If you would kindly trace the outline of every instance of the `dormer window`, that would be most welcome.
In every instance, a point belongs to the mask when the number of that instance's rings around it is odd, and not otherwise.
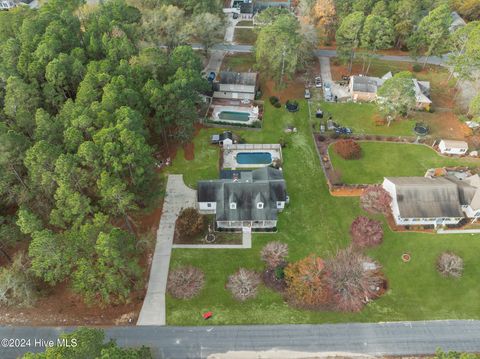
[[[230,208],[231,210],[235,210],[237,207],[236,202],[231,202],[230,204]]]
[[[258,202],[257,205],[257,209],[263,209],[264,207],[264,203],[262,202]]]

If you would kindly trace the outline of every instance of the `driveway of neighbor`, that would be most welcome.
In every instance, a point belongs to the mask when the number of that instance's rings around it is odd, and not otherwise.
[[[137,325],[166,325],[166,320],[165,297],[174,232],[176,219],[182,209],[196,206],[196,191],[189,188],[184,183],[182,175],[169,175],[166,190],[162,214],[157,234],[155,250],[151,266],[147,292],[138,318]]]
[[[333,96],[337,96],[339,100],[340,99],[349,98],[350,96],[348,91],[348,87],[339,85],[332,80],[330,62],[330,58],[325,56],[319,56],[319,60],[322,79],[323,83],[330,83],[332,91]]]

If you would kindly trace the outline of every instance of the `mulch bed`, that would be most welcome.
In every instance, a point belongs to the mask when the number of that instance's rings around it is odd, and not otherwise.
[[[195,143],[191,142],[185,145],[184,146],[184,154],[185,160],[192,161],[190,160],[194,160],[194,144]]]

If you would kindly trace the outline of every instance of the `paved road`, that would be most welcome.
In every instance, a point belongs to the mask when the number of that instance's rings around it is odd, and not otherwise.
[[[151,267],[147,291],[137,323],[137,325],[165,325],[166,321],[165,298],[168,274],[176,219],[183,208],[196,207],[196,192],[185,185],[183,179],[183,175],[169,175],[167,184],[165,197],[161,219],[157,233],[156,244]]]
[[[253,46],[249,45],[218,44],[213,47],[213,49],[236,53],[242,53],[253,52]],[[382,60],[390,61],[409,62],[417,62],[422,63],[425,61],[425,57],[419,57],[417,60],[409,56],[395,55],[379,55],[378,58]],[[336,50],[329,50],[321,49],[319,50],[315,50],[314,52],[317,57],[336,57]],[[427,62],[429,64],[436,65],[440,65],[444,66],[447,58],[447,56],[440,57],[430,56]],[[191,46],[195,49],[200,49],[203,47],[198,44],[194,44]]]
[[[472,352],[480,352],[480,321],[429,321],[425,322],[408,322],[365,324],[297,325],[257,326],[162,327],[117,327],[106,329],[107,337],[116,339],[120,346],[136,346],[145,345],[151,347],[156,358],[189,359],[207,358],[214,353],[224,353],[230,351],[241,351],[288,350],[312,353],[325,352],[348,352],[375,355],[417,355],[434,353],[437,348],[441,347],[445,350]],[[7,338],[56,339],[62,328],[1,327],[0,337]],[[17,349],[0,349],[0,358],[5,359],[13,358],[26,351],[41,350],[41,348],[21,348]]]

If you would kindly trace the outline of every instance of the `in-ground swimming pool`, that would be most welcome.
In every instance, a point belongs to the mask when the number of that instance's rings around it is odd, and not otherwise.
[[[272,161],[272,157],[271,153],[267,152],[239,152],[236,156],[236,160],[238,164],[263,164],[267,165],[271,163]]]
[[[218,117],[220,120],[231,121],[245,122],[249,121],[250,112],[228,111],[222,111],[218,113]]]

